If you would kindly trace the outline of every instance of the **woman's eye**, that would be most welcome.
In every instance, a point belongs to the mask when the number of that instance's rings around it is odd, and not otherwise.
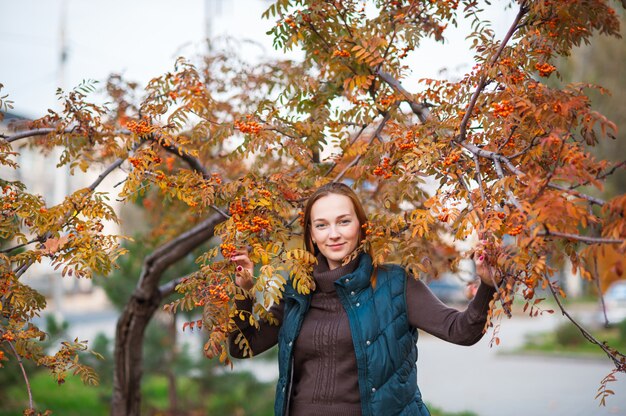
[[[342,220],[341,219],[340,224],[345,224],[343,225],[348,224],[352,221],[348,220]]]
[[[316,224],[315,227],[317,229],[321,229],[325,227],[327,225],[323,224]]]

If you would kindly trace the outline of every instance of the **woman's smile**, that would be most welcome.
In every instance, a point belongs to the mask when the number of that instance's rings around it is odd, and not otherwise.
[[[360,232],[360,224],[351,199],[345,195],[337,194],[329,194],[318,199],[311,208],[311,237],[322,255],[326,258],[330,269],[334,269],[342,265],[343,259],[354,251],[358,247]]]

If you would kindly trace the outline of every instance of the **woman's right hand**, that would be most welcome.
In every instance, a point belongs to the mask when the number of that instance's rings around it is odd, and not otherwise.
[[[236,272],[235,283],[244,290],[249,291],[254,285],[253,275],[254,265],[250,259],[248,255],[248,251],[245,249],[236,250],[230,260],[236,264]]]

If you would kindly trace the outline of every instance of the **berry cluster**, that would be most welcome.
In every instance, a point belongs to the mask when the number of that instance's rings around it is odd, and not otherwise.
[[[8,185],[3,188],[2,193],[7,195],[6,197],[2,197],[4,201],[2,205],[2,210],[9,210],[13,208],[12,203],[16,202],[17,198],[17,193],[11,190],[10,185],[9,187]]]
[[[540,76],[545,77],[549,76],[549,75],[557,69],[553,66],[547,63],[536,63],[535,68],[539,72]]]
[[[373,171],[373,174],[377,176],[381,176],[387,179],[391,178],[393,174],[392,174],[390,162],[390,158],[386,157],[384,157],[382,163],[376,167]]]
[[[443,162],[443,164],[445,167],[449,167],[455,164],[459,161],[460,157],[461,156],[457,153],[454,153],[447,156],[446,157]]]
[[[4,333],[1,338],[3,342],[4,341],[11,342],[15,340],[15,336],[12,331],[8,331]]]
[[[129,157],[129,161],[134,168],[136,168],[140,167],[142,163],[141,164],[141,159],[132,157]]]
[[[379,103],[382,106],[386,107],[392,104],[396,101],[396,96],[392,94],[380,98]]]
[[[145,119],[138,122],[131,119],[125,126],[133,133],[139,136],[145,136],[150,134],[156,130],[156,128],[148,123]]]
[[[403,143],[400,143],[399,146],[400,150],[409,150],[414,149],[416,145],[412,142],[407,142]]]
[[[498,103],[492,103],[493,112],[496,117],[500,117],[505,118],[509,116],[514,110],[514,108],[512,104],[510,104],[508,100],[503,100],[502,102]]]
[[[223,285],[219,284],[212,284],[208,286],[208,293],[212,301],[217,304],[220,303],[225,303],[229,301],[229,297]]]
[[[228,259],[235,255],[235,254],[237,250],[235,245],[228,243],[224,243],[220,245],[221,252],[224,258]]]
[[[249,212],[250,208],[248,202],[244,200],[234,200],[236,201],[232,202],[229,208],[229,212],[233,217],[238,216],[242,216]]]
[[[509,228],[507,232],[509,235],[514,236],[518,235],[522,232],[523,228],[523,226],[521,225],[517,225]]]
[[[338,49],[333,51],[333,56],[336,57],[349,57],[350,55],[349,51],[343,50]]]
[[[254,216],[251,221],[235,221],[235,226],[236,224],[237,231],[242,232],[249,231],[253,233],[257,233],[264,230],[271,230],[271,225],[270,221],[262,217],[258,216]]]
[[[258,134],[262,129],[261,124],[253,120],[249,114],[246,121],[239,120],[234,122],[234,127],[240,131],[245,134]]]
[[[441,212],[437,217],[438,220],[445,223],[446,221],[447,223],[450,218],[450,214],[447,208],[443,208],[442,207]]]
[[[370,235],[374,232],[373,231],[371,228],[371,223],[367,222],[368,223],[365,223],[361,226],[364,230],[366,236]]]
[[[211,176],[213,181],[218,185],[222,183],[222,181],[221,177],[219,173],[212,173]]]

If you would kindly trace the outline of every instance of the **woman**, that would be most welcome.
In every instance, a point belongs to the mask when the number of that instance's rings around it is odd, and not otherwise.
[[[365,415],[429,415],[417,385],[417,329],[423,330],[444,340],[463,345],[475,344],[482,336],[489,304],[494,292],[483,255],[476,258],[477,270],[482,282],[475,296],[464,313],[447,307],[436,298],[423,282],[407,277],[403,268],[395,265],[383,265],[374,270],[371,258],[367,253],[351,256],[364,237],[363,226],[367,221],[362,205],[353,191],[345,184],[333,183],[318,189],[308,200],[304,213],[304,239],[307,249],[316,255],[317,263],[313,272],[316,288],[310,295],[301,295],[288,283],[281,303],[273,306],[270,310],[279,323],[278,327],[262,322],[259,329],[250,326],[247,320],[237,320],[237,326],[248,340],[253,354],[260,353],[279,343],[279,375],[274,414],[340,416]],[[251,277],[253,266],[245,251],[240,251],[231,259],[238,264],[236,283],[248,291],[253,285]],[[234,331],[230,337],[230,354],[241,359],[242,353],[234,342],[240,331]],[[252,301],[238,301],[238,308],[251,311]],[[344,259],[353,259],[344,265]]]

